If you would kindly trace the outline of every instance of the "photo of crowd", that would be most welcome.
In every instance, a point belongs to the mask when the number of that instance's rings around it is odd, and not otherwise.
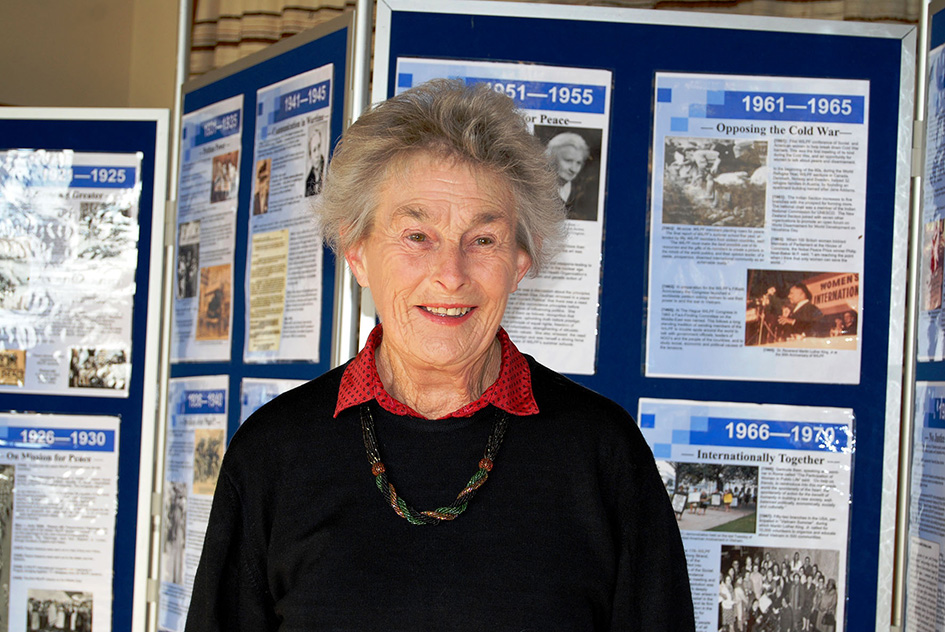
[[[680,530],[755,533],[758,489],[758,466],[752,466],[673,462],[660,461],[658,466],[662,473],[677,519]]]
[[[836,579],[839,572],[839,555],[838,551],[813,549],[803,550],[767,547],[723,546],[721,553],[718,605],[718,632],[835,632],[837,628],[837,606],[839,598]]]
[[[854,342],[858,334],[858,311],[859,280],[857,274],[784,271],[776,270],[748,270],[746,306],[746,346],[769,345],[789,346],[811,338],[848,338]],[[817,288],[829,288],[822,291]]]
[[[122,390],[126,388],[130,370],[130,362],[127,352],[123,349],[72,348],[71,352],[69,382],[69,387],[76,388],[117,389]]]
[[[89,592],[32,589],[28,591],[27,618],[25,629],[31,632],[92,632],[92,596]]]
[[[222,461],[225,442],[225,431],[221,429],[208,429],[203,428],[195,430],[195,441],[193,471],[193,490],[195,494],[201,494],[212,495],[215,489],[217,479]]]
[[[765,226],[766,197],[768,174],[767,159],[768,141],[666,137],[664,148],[662,219],[663,224],[675,224],[761,228]]]

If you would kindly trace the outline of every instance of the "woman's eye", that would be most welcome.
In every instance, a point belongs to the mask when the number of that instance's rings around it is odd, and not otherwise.
[[[482,246],[492,245],[495,241],[490,237],[480,237],[475,240],[475,244]]]
[[[413,233],[408,235],[408,240],[416,242],[423,242],[427,239],[425,235],[421,233]]]

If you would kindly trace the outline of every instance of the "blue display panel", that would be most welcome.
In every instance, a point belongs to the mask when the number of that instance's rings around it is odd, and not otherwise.
[[[580,19],[486,14],[489,8],[482,4],[475,15],[391,9],[386,57],[386,95],[397,92],[397,59],[414,58],[505,62],[609,70],[613,75],[607,191],[596,374],[572,376],[575,380],[613,399],[633,413],[640,397],[671,399],[841,407],[852,409],[856,422],[849,549],[847,630],[873,629],[877,622],[877,591],[887,418],[887,385],[889,368],[891,293],[897,200],[897,180],[904,46],[901,38],[818,32],[788,32],[789,22],[781,21],[776,31],[756,24],[737,29],[674,24],[665,12],[652,13],[654,24],[604,21],[617,15],[609,12],[597,22],[590,12],[580,13]],[[787,96],[776,92],[721,94],[711,106],[741,119],[782,117],[786,125],[863,121],[863,111],[868,111],[868,139],[864,278],[862,286],[861,370],[855,384],[664,378],[644,377],[652,134],[655,77],[657,72],[863,80],[869,81],[868,108],[865,99],[823,92]],[[767,428],[768,441],[793,441],[792,428],[775,428],[775,438]],[[515,85],[509,87],[516,97],[528,88]],[[520,13],[506,6],[504,13]]]
[[[127,385],[127,397],[74,396],[70,394],[19,394],[6,392],[0,394],[1,410],[64,415],[103,415],[119,417],[117,514],[115,528],[111,630],[132,630],[135,578],[148,571],[135,568],[140,477],[150,478],[150,471],[142,471],[141,444],[150,445],[154,437],[143,435],[143,429],[151,430],[151,419],[142,419],[145,398],[150,397],[148,409],[153,409],[155,384],[146,382],[146,375],[155,375],[158,358],[146,356],[148,336],[157,337],[158,333],[148,331],[149,294],[160,284],[162,270],[159,265],[152,269],[152,238],[155,231],[162,233],[163,208],[154,208],[156,173],[164,173],[166,153],[166,122],[160,125],[156,117],[134,120],[125,113],[122,120],[97,120],[84,117],[71,118],[60,116],[44,119],[40,109],[27,118],[0,118],[0,150],[24,148],[114,154],[141,154],[137,255],[134,283],[135,289],[131,328],[130,379]],[[109,451],[114,448],[115,432],[101,432],[75,426],[69,429],[57,428],[42,438],[57,450]],[[122,188],[135,177],[134,169],[104,163],[75,169],[68,184],[73,187]],[[27,444],[38,438],[38,430],[25,428]],[[100,119],[107,119],[108,113],[96,114]],[[158,193],[161,199],[166,193],[163,188]]]

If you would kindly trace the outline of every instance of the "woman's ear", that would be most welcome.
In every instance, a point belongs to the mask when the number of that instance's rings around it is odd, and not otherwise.
[[[362,288],[369,288],[367,266],[364,257],[364,242],[361,240],[345,251],[344,256],[357,281]]]

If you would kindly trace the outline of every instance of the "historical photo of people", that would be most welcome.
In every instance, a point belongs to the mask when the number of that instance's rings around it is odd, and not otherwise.
[[[229,329],[231,301],[231,264],[221,264],[223,265],[205,267],[200,270],[200,280],[197,328],[195,336],[195,340],[223,340],[229,336]]]
[[[225,429],[218,429],[199,428],[195,430],[193,464],[193,494],[210,495],[214,492],[223,456],[225,443]]]
[[[253,216],[268,213],[269,201],[271,166],[271,158],[257,160],[255,167],[255,180],[252,211]]]
[[[319,121],[309,125],[307,142],[305,187],[304,196],[311,197],[321,193],[326,163],[326,152],[328,131],[327,126],[327,121]]]
[[[126,389],[130,373],[130,362],[129,355],[126,349],[120,348],[115,349],[109,348],[80,347],[71,349],[70,358],[69,387],[74,388],[88,388],[121,390]]]
[[[940,308],[942,304],[943,278],[943,265],[945,257],[945,241],[943,241],[943,224],[945,220],[939,219],[924,224],[923,254],[922,259],[923,268],[921,273],[922,283],[923,309],[929,311]]]
[[[232,198],[236,195],[238,188],[238,168],[239,150],[212,157],[212,181],[210,201],[214,203],[224,201]]]
[[[187,521],[187,486],[185,482],[175,481],[168,481],[166,491],[164,495],[164,537],[162,557],[163,581],[183,585],[185,578],[186,525]]]
[[[192,298],[197,294],[197,281],[199,268],[200,220],[180,223],[178,235],[177,272],[177,299]]]
[[[669,224],[763,228],[765,224],[766,198],[768,173],[767,162],[768,142],[759,140],[712,139],[679,137],[665,137],[662,203],[662,223]]]
[[[600,160],[602,140],[602,130],[596,129],[556,126],[534,125],[534,134],[546,147],[545,154],[558,174],[558,192],[566,207],[568,219],[575,220],[596,221],[598,217],[601,170]]]
[[[723,632],[744,632],[762,630],[776,630],[780,632],[835,632],[837,628],[838,578],[841,571],[839,551],[834,550],[724,545],[721,548],[718,605],[718,631]]]
[[[11,561],[13,504],[14,500],[15,466],[11,464],[1,464],[0,469],[0,585],[3,589],[0,593],[0,632],[4,632],[9,629],[9,593]]]
[[[758,466],[694,463],[659,461],[659,466],[676,515],[680,531],[713,531],[755,534],[758,491]]]
[[[25,350],[15,349],[5,349],[0,351],[0,385],[21,387],[24,386],[26,362],[26,354]]]
[[[92,632],[93,596],[90,592],[68,590],[28,589],[27,594],[27,611],[25,629],[31,632]]]
[[[748,269],[747,275],[746,318],[745,346],[810,347],[819,348],[828,346],[840,349],[856,349],[858,340],[859,274],[842,272],[795,271]]]

